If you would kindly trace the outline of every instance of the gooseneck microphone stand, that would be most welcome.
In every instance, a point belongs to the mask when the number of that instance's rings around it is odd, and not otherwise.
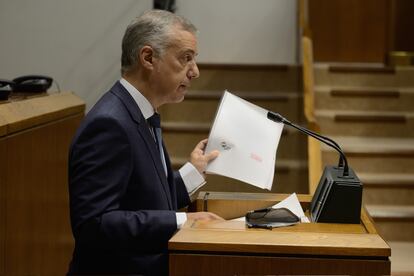
[[[362,197],[362,184],[352,169],[348,166],[348,162],[344,153],[339,145],[331,139],[305,128],[292,123],[280,114],[269,111],[267,114],[267,118],[278,123],[282,123],[292,127],[314,138],[335,149],[340,155],[338,166],[326,166],[312,200],[310,208],[311,220],[315,222],[349,223],[360,224],[360,217]]]

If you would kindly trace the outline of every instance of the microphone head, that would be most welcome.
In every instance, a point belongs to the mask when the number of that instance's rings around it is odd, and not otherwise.
[[[278,123],[285,123],[286,121],[286,119],[278,113],[272,112],[273,111],[268,111],[267,116],[267,118]]]

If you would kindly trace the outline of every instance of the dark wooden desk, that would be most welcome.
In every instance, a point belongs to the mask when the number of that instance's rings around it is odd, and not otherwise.
[[[170,275],[211,275],[298,274],[372,274],[383,275],[390,274],[390,248],[386,243],[377,233],[370,217],[363,209],[360,224],[339,224],[317,223],[302,224],[270,230],[258,229],[248,229],[242,221],[228,221],[211,223],[189,221],[184,227],[173,236],[169,243],[170,257]],[[204,210],[213,211],[228,219],[237,214],[244,214],[247,210],[270,206],[288,195],[264,194],[243,194],[221,193],[201,193],[196,203],[198,210]],[[311,197],[307,195],[299,195],[302,206],[306,209],[309,205]]]

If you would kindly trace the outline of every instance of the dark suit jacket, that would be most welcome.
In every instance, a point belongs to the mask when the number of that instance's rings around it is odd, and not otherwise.
[[[69,185],[71,222],[75,243],[73,257],[68,274],[143,274],[156,275],[168,273],[167,242],[177,229],[176,218],[176,210],[189,204],[189,197],[179,173],[172,171],[167,152],[164,147],[168,172],[167,179],[157,147],[146,121],[134,100],[118,81],[97,103],[89,112],[81,124],[71,145],[69,157]]]

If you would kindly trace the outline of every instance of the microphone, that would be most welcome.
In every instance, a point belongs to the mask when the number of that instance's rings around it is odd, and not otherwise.
[[[316,190],[312,199],[310,208],[311,220],[314,222],[347,223],[360,224],[360,217],[362,198],[362,184],[352,169],[348,166],[348,162],[344,153],[339,145],[333,140],[303,127],[297,125],[291,122],[278,113],[268,111],[267,118],[275,122],[284,124],[292,127],[314,138],[335,149],[340,155],[338,166],[326,166],[324,170]]]
[[[337,150],[340,155],[339,161],[338,163],[338,167],[344,167],[344,176],[348,175],[349,173],[348,163],[344,153],[343,152],[340,146],[333,140],[310,130],[292,123],[288,120],[278,113],[276,113],[269,111],[267,115],[268,119],[272,120],[273,121],[285,124],[295,128],[300,131],[303,132],[308,135],[330,146]],[[345,165],[343,164],[345,161]]]

